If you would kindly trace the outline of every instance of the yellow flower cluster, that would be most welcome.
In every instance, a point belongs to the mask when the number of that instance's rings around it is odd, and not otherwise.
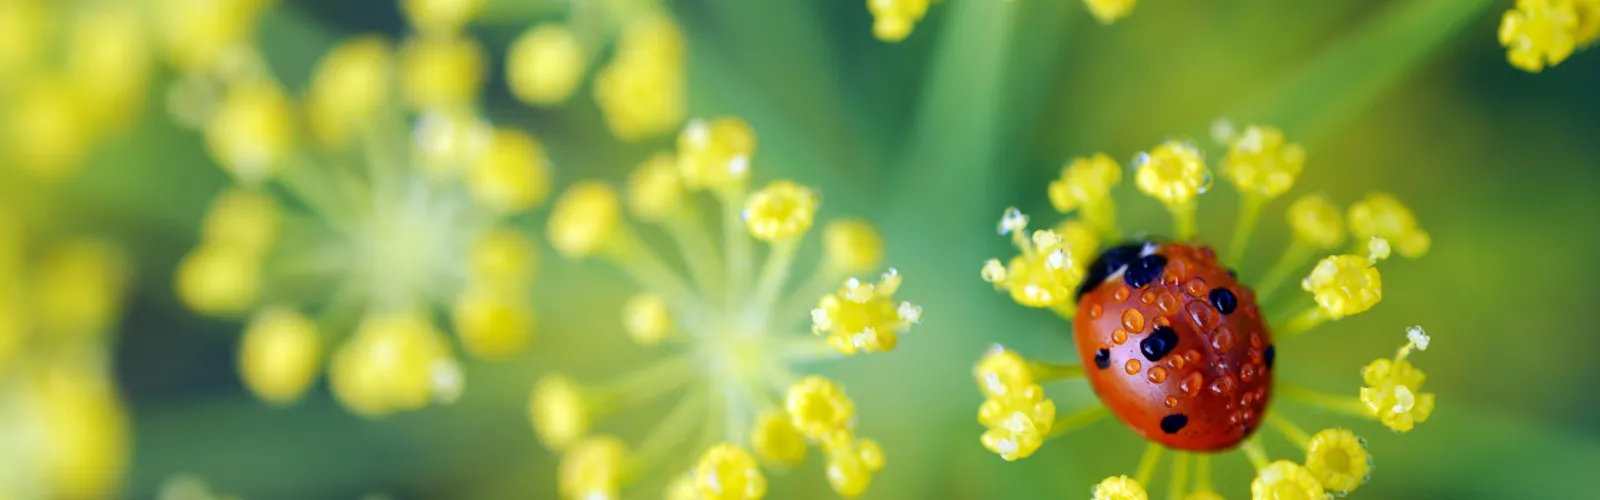
[[[814,222],[820,198],[808,187],[782,179],[752,192],[747,185],[756,148],[756,133],[739,117],[692,120],[679,136],[676,152],[651,155],[630,177],[625,194],[597,180],[574,183],[556,202],[546,229],[553,246],[568,258],[597,257],[621,268],[648,290],[623,304],[622,327],[640,346],[677,346],[687,351],[604,384],[587,387],[562,374],[547,375],[536,383],[529,401],[529,417],[542,445],[563,454],[558,488],[563,498],[616,498],[623,489],[652,474],[672,474],[667,498],[751,499],[764,497],[767,485],[763,467],[791,468],[800,465],[813,445],[823,451],[829,485],[844,498],[862,495],[884,462],[884,453],[875,441],[857,436],[855,404],[834,380],[795,373],[799,366],[855,353],[893,350],[901,333],[920,320],[921,308],[894,299],[902,277],[891,269],[877,284],[849,277],[878,267],[883,256],[882,239],[865,221],[847,220],[825,224],[821,261],[813,275],[790,287],[794,257]],[[615,438],[593,432],[595,423],[673,393],[676,403],[634,451]],[[686,274],[663,262],[622,213],[660,228],[677,246]],[[702,454],[692,471],[664,470],[671,453],[689,450]],[[790,330],[810,309],[813,337]],[[703,209],[720,216],[720,235],[704,225]],[[765,261],[757,268],[754,244],[766,246]]]
[[[213,157],[240,182],[216,198],[205,219],[199,246],[180,263],[175,281],[179,298],[201,314],[232,317],[254,311],[239,346],[239,369],[247,387],[267,402],[281,406],[297,400],[326,365],[332,393],[351,411],[371,418],[456,399],[463,388],[462,374],[445,334],[453,331],[467,352],[486,359],[501,359],[520,354],[533,336],[535,319],[529,295],[536,264],[535,244],[510,226],[512,219],[540,205],[549,193],[551,164],[539,140],[522,131],[491,126],[475,110],[483,73],[481,49],[460,32],[478,1],[404,1],[403,8],[419,32],[397,49],[377,35],[356,36],[336,46],[318,64],[303,102],[307,127],[301,128],[297,102],[266,74],[226,80],[224,95],[204,129]],[[439,310],[449,313],[449,331],[431,320]]]
[[[0,121],[0,164],[12,165],[38,178],[57,181],[69,177],[91,154],[95,146],[119,134],[137,120],[142,111],[153,68],[150,28],[142,19],[138,6],[125,2],[7,0],[0,3],[0,106],[8,111]]]
[[[1282,342],[1328,321],[1365,312],[1382,300],[1382,280],[1375,264],[1395,251],[1411,259],[1427,252],[1430,240],[1411,211],[1391,195],[1375,193],[1351,205],[1347,213],[1318,195],[1301,196],[1288,206],[1287,219],[1293,238],[1281,258],[1259,283],[1258,302],[1322,252],[1334,250],[1352,234],[1366,247],[1350,253],[1330,256],[1317,263],[1301,282],[1313,303],[1283,323],[1271,325],[1276,340]],[[980,275],[1022,306],[1050,309],[1070,321],[1078,313],[1074,298],[1104,241],[1117,242],[1123,238],[1116,225],[1112,191],[1121,181],[1121,171],[1107,155],[1100,154],[1071,161],[1046,192],[1057,211],[1073,216],[1051,230],[1028,232],[1029,219],[1016,209],[1006,211],[998,232],[1009,237],[1021,253],[1006,263],[996,259],[985,263]],[[977,416],[986,429],[979,441],[1008,462],[1030,456],[1050,439],[1089,425],[1109,413],[1100,403],[1058,417],[1055,402],[1045,395],[1045,382],[1083,378],[1083,367],[1030,359],[996,345],[974,367],[975,380],[985,398]],[[1275,412],[1264,419],[1307,453],[1305,462],[1270,461],[1256,436],[1240,445],[1258,472],[1250,488],[1254,499],[1318,498],[1350,492],[1366,482],[1373,467],[1364,441],[1348,430],[1329,429],[1310,436]],[[1238,134],[1220,134],[1228,150],[1219,166],[1222,177],[1235,187],[1243,203],[1230,254],[1240,259],[1262,208],[1291,190],[1303,170],[1306,152],[1276,128],[1251,125]],[[1419,392],[1424,376],[1405,359],[1412,349],[1425,349],[1429,338],[1417,327],[1408,332],[1411,341],[1395,358],[1376,360],[1363,371],[1364,382],[1359,397],[1328,395],[1280,381],[1273,385],[1277,396],[1376,421],[1401,433],[1426,420],[1434,407],[1433,395]],[[1140,191],[1162,203],[1173,216],[1179,241],[1202,239],[1193,234],[1197,201],[1209,188],[1211,177],[1200,148],[1185,142],[1169,141],[1135,158],[1134,180]],[[1201,500],[1220,498],[1210,485],[1208,456],[1180,452],[1173,467],[1172,496]],[[1164,448],[1151,443],[1135,476],[1113,476],[1092,490],[1093,499],[1142,500]],[[1191,488],[1187,476],[1189,463],[1197,464],[1198,477]]]
[[[872,30],[874,36],[880,40],[887,42],[899,42],[909,36],[915,24],[923,18],[929,5],[930,0],[867,0],[867,6],[874,19]]]
[[[1571,55],[1577,48],[1590,46],[1600,39],[1600,0],[1517,0],[1513,9],[1504,12],[1498,34],[1499,42],[1506,47],[1508,61],[1514,66],[1525,71],[1537,73],[1547,67],[1559,64]]]
[[[1096,20],[1103,24],[1110,24],[1129,15],[1137,4],[1137,0],[1084,0],[1085,5]]]

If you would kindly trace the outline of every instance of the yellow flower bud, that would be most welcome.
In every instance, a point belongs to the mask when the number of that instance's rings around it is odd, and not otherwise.
[[[501,360],[521,353],[534,335],[535,319],[530,300],[517,293],[512,293],[488,287],[473,287],[461,294],[454,302],[451,312],[456,332],[466,350],[479,358],[490,360]]]
[[[595,98],[612,133],[623,141],[631,142],[667,133],[679,125],[684,118],[687,106],[687,71],[685,59],[686,43],[677,25],[665,16],[653,15],[640,18],[627,25],[618,44],[617,54],[595,77]]]
[[[1230,142],[1228,154],[1223,160],[1220,168],[1223,176],[1233,184],[1240,192],[1269,199],[1278,197],[1289,190],[1303,170],[1305,159],[1304,149],[1297,144],[1286,143],[1283,132],[1275,128],[1252,125]]]
[[[980,407],[979,422],[988,428],[979,440],[985,447],[1007,461],[1012,461],[1030,456],[1039,448],[1053,427],[1056,411],[1053,401],[1044,396],[1043,389],[1036,384],[1010,390],[1006,396],[987,399]]]
[[[1362,241],[1377,237],[1393,242],[1400,254],[1408,258],[1417,258],[1426,253],[1430,246],[1430,236],[1419,227],[1415,216],[1406,206],[1393,196],[1385,193],[1373,193],[1350,207],[1348,215],[1351,234]]]
[[[1308,243],[1318,249],[1328,249],[1336,247],[1344,241],[1345,233],[1343,219],[1340,209],[1321,195],[1310,194],[1299,197],[1291,204],[1287,213],[1288,224],[1295,238]]]
[[[844,429],[854,417],[854,404],[838,385],[828,379],[820,376],[812,375],[803,379],[788,390],[785,402],[785,407],[795,428],[802,434],[814,440],[822,440],[836,430]]]
[[[1381,275],[1375,266],[1378,259],[1387,256],[1387,248],[1382,239],[1374,238],[1374,247],[1385,250],[1370,256],[1350,255],[1338,255],[1324,258],[1302,282],[1303,289],[1312,293],[1317,303],[1332,320],[1364,312],[1382,300],[1382,286]]]
[[[74,90],[76,86],[64,81],[48,79],[26,84],[17,93],[5,118],[4,142],[17,166],[37,177],[49,180],[59,180],[70,177],[89,155],[93,146],[95,128],[89,120],[90,111]]]
[[[904,40],[912,31],[914,25],[924,17],[929,4],[929,0],[867,0],[869,11],[874,17],[873,33],[875,37],[883,41],[892,43]]]
[[[624,444],[613,436],[594,436],[577,443],[561,459],[558,470],[558,490],[562,498],[568,500],[616,499],[623,477],[628,453]]]
[[[68,46],[67,63],[71,77],[80,85],[86,106],[94,111],[92,116],[101,130],[116,130],[130,124],[143,108],[151,67],[151,56],[143,26],[137,12],[114,5],[81,11],[73,24]]]
[[[121,313],[123,296],[129,275],[129,264],[126,258],[118,249],[104,242],[85,240],[72,242],[52,250],[38,266],[32,300],[38,328],[45,334],[71,336],[94,335],[104,333]]]
[[[416,314],[400,313],[366,318],[355,332],[334,355],[330,370],[330,382],[336,399],[353,412],[369,418],[380,417],[394,412],[419,409],[435,399],[448,400],[459,392],[458,368],[433,326]]]
[[[495,131],[482,158],[478,160],[470,179],[471,193],[479,202],[503,212],[520,212],[533,207],[544,201],[550,190],[550,164],[543,147],[537,139],[523,132],[507,129]]]
[[[486,233],[473,243],[468,254],[470,281],[509,292],[524,292],[533,278],[537,267],[537,246],[518,230],[503,226]]]
[[[791,181],[781,180],[772,183],[751,195],[748,199],[743,213],[748,230],[756,239],[767,242],[772,242],[796,239],[803,235],[812,226],[819,202],[815,194],[811,189]]]
[[[1320,432],[1312,437],[1307,447],[1306,467],[1317,479],[1323,487],[1338,496],[1343,496],[1355,490],[1369,479],[1372,469],[1371,456],[1368,451],[1364,440],[1354,435],[1351,431],[1343,429],[1328,429]]]
[[[696,472],[696,485],[703,500],[756,500],[764,497],[766,490],[766,480],[752,457],[744,449],[728,444],[719,444],[709,449],[700,459]]]
[[[234,188],[226,191],[213,200],[203,222],[200,239],[207,245],[228,247],[257,256],[265,255],[274,243],[282,223],[283,216],[277,203],[266,193],[256,190]]]
[[[183,72],[206,72],[221,69],[229,57],[236,57],[254,42],[256,23],[261,13],[272,2],[263,0],[160,0],[161,33],[164,37],[167,58]]]
[[[649,221],[658,221],[679,213],[684,207],[684,189],[678,175],[676,157],[670,153],[660,152],[653,155],[637,168],[629,177],[627,197],[630,211],[641,219]]]
[[[873,475],[884,466],[884,457],[881,447],[871,439],[851,440],[838,445],[829,450],[826,472],[829,484],[836,493],[845,498],[855,498],[863,494],[870,485]]]
[[[1092,491],[1092,500],[1148,500],[1148,496],[1144,488],[1137,480],[1124,476],[1115,476],[1106,478],[1095,486]]]
[[[623,326],[628,335],[638,344],[648,346],[656,345],[670,333],[672,328],[672,318],[666,302],[659,296],[652,294],[641,294],[631,297],[625,304],[623,310]]]
[[[1147,195],[1157,199],[1170,207],[1186,204],[1208,188],[1210,180],[1201,152],[1191,144],[1169,140],[1143,155],[1137,165],[1136,179],[1139,189]]]
[[[833,221],[826,225],[823,234],[823,244],[824,258],[827,263],[843,272],[850,273],[864,272],[877,268],[883,263],[884,245],[882,237],[871,224],[861,220],[848,219]]]
[[[46,490],[55,498],[104,498],[115,493],[124,473],[129,457],[129,433],[128,418],[110,380],[92,368],[69,366],[48,367],[37,382],[32,397],[36,405],[37,428],[29,441],[40,443],[38,467],[44,472]]]
[[[750,163],[756,151],[756,136],[750,126],[741,118],[728,116],[706,120],[693,120],[682,132],[677,139],[679,168],[684,185],[691,189],[731,189],[743,186],[750,172]]]
[[[1413,349],[1426,350],[1430,340],[1421,327],[1408,328],[1409,343],[1400,349],[1394,359],[1377,359],[1362,369],[1365,386],[1360,389],[1360,398],[1370,412],[1386,426],[1397,432],[1408,432],[1418,423],[1425,422],[1430,416],[1435,404],[1435,394],[1419,392],[1427,377],[1422,370],[1416,368],[1406,359]]]
[[[495,130],[477,115],[463,108],[453,108],[441,111],[431,111],[423,114],[416,125],[414,145],[422,167],[430,173],[444,177],[452,176],[469,168],[477,168],[495,137]]]
[[[996,344],[989,349],[974,368],[974,376],[985,397],[998,398],[1034,385],[1036,381],[1027,360],[1017,353]]]
[[[410,25],[420,31],[431,34],[453,34],[461,30],[482,8],[484,0],[401,0],[400,7]]]
[[[1593,44],[1600,39],[1600,1],[1594,0],[1574,0],[1574,11],[1577,17],[1577,25],[1574,35],[1578,45],[1585,46]]]
[[[759,416],[751,435],[751,442],[755,451],[764,461],[783,467],[794,467],[799,465],[805,460],[807,443],[805,439],[794,426],[788,415],[780,411],[766,411]]]
[[[1068,166],[1063,169],[1060,177],[1049,184],[1048,191],[1049,197],[1055,209],[1063,213],[1077,211],[1088,205],[1109,201],[1111,190],[1121,183],[1121,169],[1115,160],[1102,153],[1098,153],[1091,157],[1076,158]]]
[[[243,83],[230,90],[219,105],[217,112],[205,126],[209,154],[245,184],[255,184],[264,180],[284,161],[294,144],[294,115],[292,105],[281,89],[275,85],[263,82]]]
[[[341,146],[348,143],[351,137],[372,120],[377,113],[389,104],[394,67],[392,51],[388,41],[376,34],[355,37],[342,42],[321,59],[313,73],[306,99],[306,110],[310,127],[315,136],[326,144]]]
[[[526,104],[538,106],[548,106],[560,104],[566,101],[582,80],[585,70],[585,55],[577,37],[569,27],[559,25],[541,24],[528,29],[515,40],[509,49],[506,64],[507,82],[513,95]]]
[[[316,324],[291,309],[273,308],[257,314],[251,321],[242,338],[239,353],[239,371],[244,384],[260,399],[276,405],[288,404],[298,400],[315,378],[320,367],[321,343]]]
[[[1251,483],[1252,500],[1304,499],[1327,499],[1327,494],[1315,475],[1299,464],[1283,460],[1279,460],[1258,471],[1256,478]]]
[[[415,109],[424,110],[457,109],[471,103],[478,98],[484,83],[487,57],[482,47],[474,40],[462,35],[448,34],[435,36],[429,35],[409,39],[401,46],[399,58],[402,93],[407,103]]]
[[[564,450],[586,436],[590,425],[590,416],[582,388],[569,377],[558,373],[541,377],[535,384],[530,397],[528,409],[530,421],[541,443],[549,449],[558,451]]]
[[[1508,11],[1503,15],[1498,35],[1500,43],[1507,48],[1508,61],[1514,66],[1529,72],[1540,72],[1544,67],[1557,65],[1571,55],[1578,43],[1579,20],[1572,0],[1518,0],[1514,9]]]
[[[219,246],[201,246],[184,257],[177,268],[176,285],[179,297],[187,307],[201,314],[226,316],[243,312],[254,305],[260,284],[261,264],[257,256],[233,247]]]
[[[901,281],[897,271],[890,269],[877,284],[864,283],[854,278],[848,279],[837,293],[824,296],[812,313],[813,333],[826,334],[830,345],[845,355],[853,355],[859,352],[878,352],[892,350],[897,344],[897,335],[920,321],[922,309],[909,302],[895,302],[893,297]]]
[[[556,202],[551,214],[548,230],[549,238],[558,251],[568,258],[585,257],[598,251],[614,237],[620,226],[619,201],[616,192],[608,185],[593,181],[582,181],[570,187]]]

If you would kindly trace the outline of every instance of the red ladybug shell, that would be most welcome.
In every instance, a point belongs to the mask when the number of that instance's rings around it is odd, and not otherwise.
[[[1108,249],[1090,267],[1080,293],[1074,328],[1076,345],[1092,387],[1110,410],[1124,423],[1144,437],[1171,448],[1195,451],[1223,450],[1235,446],[1257,430],[1270,396],[1274,350],[1252,292],[1216,261],[1214,250],[1204,246],[1146,243]]]

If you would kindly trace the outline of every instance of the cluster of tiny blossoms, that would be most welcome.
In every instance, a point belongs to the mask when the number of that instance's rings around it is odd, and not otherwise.
[[[611,132],[620,140],[631,142],[669,134],[681,125],[686,115],[687,71],[687,45],[680,28],[653,1],[643,2],[598,2],[575,7],[568,24],[542,23],[529,28],[512,43],[507,57],[506,78],[513,95],[521,102],[534,106],[554,106],[566,102],[579,86],[591,63],[601,51],[605,33],[620,31],[611,60],[599,70],[594,82],[594,97]]]
[[[929,6],[938,0],[867,0],[868,9],[873,17],[872,31],[874,36],[880,40],[891,43],[900,42],[909,36],[916,24],[925,16]],[[1102,24],[1110,24],[1131,14],[1138,0],[1084,0],[1085,6],[1093,17]]]
[[[11,164],[40,178],[56,180],[66,178],[88,157],[94,146],[117,135],[138,119],[143,107],[152,68],[153,57],[148,27],[137,3],[131,0],[101,2],[68,0],[0,0],[0,107],[8,111],[0,121],[0,164]]]
[[[1600,38],[1600,0],[1517,0],[1514,7],[1503,14],[1498,34],[1499,41],[1507,50],[1507,58],[1514,67],[1530,72],[1541,72],[1545,67],[1558,65],[1579,48],[1591,46]]]
[[[116,322],[120,316],[130,273],[127,259],[117,247],[99,239],[37,240],[29,237],[45,230],[31,226],[10,197],[0,198],[0,462],[6,465],[0,476],[0,498],[106,498],[116,494],[129,457],[130,435],[127,412],[118,396],[110,367]]]
[[[1375,193],[1351,205],[1344,213],[1320,195],[1304,195],[1289,205],[1287,218],[1293,238],[1282,256],[1256,285],[1262,302],[1319,253],[1336,249],[1351,235],[1358,245],[1348,253],[1328,256],[1317,262],[1301,282],[1312,303],[1271,329],[1280,342],[1327,322],[1366,311],[1382,300],[1382,280],[1375,264],[1393,251],[1412,258],[1425,254],[1431,242],[1409,209],[1389,194]],[[1120,241],[1122,233],[1116,226],[1111,191],[1122,182],[1123,171],[1106,155],[1074,159],[1048,188],[1049,199],[1060,213],[1075,215],[1054,228],[1027,233],[1028,218],[1012,208],[1000,223],[1000,234],[1010,236],[1021,252],[1006,263],[993,259],[983,266],[982,277],[1026,307],[1047,308],[1070,320],[1076,313],[1074,295],[1103,241]],[[973,372],[986,399],[978,418],[986,428],[981,444],[1008,461],[1029,457],[1047,440],[1094,423],[1109,413],[1100,401],[1058,418],[1055,402],[1045,395],[1043,383],[1085,377],[1083,366],[1030,359],[997,345],[978,362]],[[1251,487],[1252,499],[1317,498],[1353,491],[1368,479],[1372,464],[1364,441],[1346,429],[1330,429],[1309,435],[1278,412],[1268,413],[1266,421],[1306,455],[1305,461],[1269,461],[1259,435],[1248,439],[1240,446],[1258,473]],[[1397,432],[1407,432],[1431,415],[1435,397],[1420,390],[1426,376],[1406,359],[1415,350],[1427,349],[1429,338],[1419,326],[1407,330],[1408,342],[1394,357],[1375,360],[1361,371],[1364,386],[1353,396],[1332,395],[1278,381],[1278,395],[1316,407],[1377,421]],[[1228,151],[1220,166],[1221,175],[1240,192],[1242,208],[1229,254],[1238,263],[1263,206],[1289,191],[1304,167],[1305,152],[1273,127],[1252,126],[1239,133],[1224,125],[1217,130]],[[1200,150],[1187,142],[1170,141],[1137,156],[1132,170],[1139,191],[1162,202],[1174,216],[1177,240],[1194,240],[1196,200],[1209,188],[1211,174]],[[1091,496],[1098,500],[1143,500],[1164,447],[1151,442],[1135,476],[1112,476],[1095,487]],[[1194,500],[1220,498],[1209,483],[1209,455],[1177,452],[1171,486],[1175,494]],[[1190,462],[1197,468],[1193,486],[1187,478]]]
[[[876,441],[856,435],[855,405],[839,384],[822,376],[798,376],[796,367],[842,356],[893,350],[901,333],[920,320],[920,307],[893,299],[902,278],[892,269],[874,283],[848,277],[879,267],[883,252],[882,239],[869,224],[852,220],[832,222],[823,231],[823,259],[813,275],[790,285],[794,258],[814,222],[820,199],[812,189],[783,179],[751,192],[747,186],[757,138],[748,125],[736,117],[694,120],[679,134],[676,153],[662,152],[648,159],[630,175],[624,196],[600,181],[574,183],[555,204],[547,228],[552,245],[568,259],[597,258],[620,267],[647,290],[623,305],[621,326],[637,344],[677,351],[665,359],[604,384],[586,385],[560,374],[546,375],[535,384],[529,402],[530,419],[542,444],[562,454],[558,478],[560,496],[573,499],[617,498],[623,488],[657,472],[672,475],[666,494],[671,499],[757,499],[767,492],[762,466],[789,469],[804,462],[808,445],[818,445],[826,458],[828,483],[843,497],[862,495],[885,458]],[[670,395],[677,401],[635,449],[613,436],[592,432],[595,422]],[[624,209],[635,219],[657,226],[677,244],[688,280],[659,258],[623,216]],[[810,311],[812,335],[790,331]],[[756,269],[754,241],[766,245],[765,261]],[[720,249],[705,221],[720,220]],[[679,459],[684,452],[702,452],[696,464]]]
[[[250,316],[240,344],[238,367],[246,386],[264,401],[285,405],[298,399],[318,376],[325,358],[333,396],[354,413],[374,417],[456,399],[464,384],[453,350],[434,318],[445,315],[465,350],[484,359],[501,359],[520,353],[534,332],[530,290],[536,261],[535,243],[513,226],[518,216],[541,204],[548,194],[550,166],[540,141],[526,133],[487,124],[476,107],[486,74],[483,49],[461,30],[479,2],[407,1],[400,3],[415,31],[397,47],[377,35],[356,36],[337,45],[320,61],[299,103],[260,67],[221,76],[221,98],[204,109],[203,129],[211,155],[238,182],[215,199],[202,224],[199,245],[180,263],[175,282],[180,299],[193,310],[218,317]]]

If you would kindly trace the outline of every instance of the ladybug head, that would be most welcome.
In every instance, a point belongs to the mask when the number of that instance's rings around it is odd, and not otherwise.
[[[1143,260],[1165,260],[1156,254],[1160,244],[1152,240],[1130,242],[1122,245],[1111,247],[1100,253],[1087,269],[1083,280],[1075,292],[1078,299],[1108,279],[1128,269],[1130,265],[1139,263]],[[1155,267],[1153,275],[1159,273],[1159,267]]]

